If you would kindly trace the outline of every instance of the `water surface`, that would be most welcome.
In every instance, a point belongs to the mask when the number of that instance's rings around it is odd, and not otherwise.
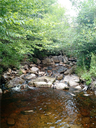
[[[81,92],[76,95],[77,96],[72,96],[70,91],[66,90],[67,91],[53,89],[49,88],[36,88],[38,89],[31,90],[27,90],[19,92],[13,92],[7,93],[2,95],[1,102],[1,128],[96,128],[96,94],[95,96],[93,92],[86,92],[90,94],[92,95],[86,97],[86,96],[82,95],[85,93]],[[12,127],[9,123],[8,125],[8,120],[9,118],[14,119],[14,124]]]

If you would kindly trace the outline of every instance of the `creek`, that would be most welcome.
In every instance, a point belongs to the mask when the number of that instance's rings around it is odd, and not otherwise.
[[[1,124],[1,128],[96,128],[96,95],[91,91],[87,91],[87,95],[89,96],[84,96],[84,92],[82,91],[78,93],[75,94],[75,96],[72,96],[71,94],[73,90],[58,90],[50,88],[32,88],[34,89],[30,89],[24,90],[20,92],[9,92],[5,94],[2,94],[1,99]]]

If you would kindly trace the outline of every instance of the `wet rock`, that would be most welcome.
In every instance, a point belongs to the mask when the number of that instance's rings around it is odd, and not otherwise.
[[[11,88],[12,91],[15,91],[20,92],[21,88],[21,85],[19,84],[15,87]]]
[[[86,94],[82,94],[85,96],[90,96],[90,94],[84,93]]]
[[[66,67],[62,66],[59,65],[57,71],[59,73],[63,73],[68,69]]]
[[[47,58],[49,57],[45,58],[46,59],[42,60],[42,64],[47,65],[49,65],[53,63],[53,59],[51,58]]]
[[[25,69],[20,69],[20,71],[24,74],[26,74],[27,73]]]
[[[64,71],[64,75],[68,75],[67,74],[71,75],[73,72],[74,74],[74,72],[76,68],[76,66],[74,66],[72,67],[65,72]]]
[[[67,58],[65,54],[63,57],[63,61],[64,63],[68,63],[68,56]]]
[[[2,89],[0,87],[0,94],[2,94]]]
[[[63,78],[63,74],[59,74],[57,77],[57,80],[62,80]]]
[[[54,62],[55,63],[59,63],[59,61],[58,56],[54,56],[52,57]]]
[[[10,79],[10,75],[9,75],[6,73],[5,73],[1,76],[6,80]]]
[[[25,76],[25,78],[26,80],[35,79],[37,76],[34,74],[29,74]]]
[[[80,85],[79,85],[74,88],[80,90],[82,89]]]
[[[65,89],[69,89],[68,85],[65,83],[57,83],[54,85],[56,89],[63,89],[61,90]]]
[[[41,62],[38,58],[34,58],[33,60],[36,64],[40,64]]]
[[[44,77],[39,77],[34,80],[32,80],[28,83],[30,86],[41,87],[51,87],[53,83],[55,80],[55,78],[46,76],[42,76]]]
[[[86,123],[90,123],[90,117],[85,117],[82,119],[82,123],[83,121],[86,125]]]
[[[90,86],[90,87],[93,91],[96,87],[96,81],[93,81]]]
[[[28,87],[28,85],[26,84],[24,84],[20,86],[20,89],[27,89]]]
[[[15,124],[15,120],[12,118],[8,118],[7,120],[7,124],[13,126]]]
[[[25,115],[32,114],[33,114],[34,111],[32,110],[28,110],[24,111],[21,111],[21,113]]]
[[[88,87],[87,85],[84,85],[83,89],[81,90],[86,91],[87,91]]]
[[[40,69],[36,67],[32,67],[30,70],[31,73],[33,73],[37,74],[39,70]]]
[[[41,76],[46,75],[46,73],[42,71],[39,71],[38,75]]]
[[[63,60],[62,55],[58,56],[59,63],[60,62],[64,61]]]
[[[77,86],[79,81],[79,77],[75,75],[68,75],[64,77],[64,81],[65,81],[71,86]]]
[[[17,86],[19,84],[25,83],[23,82],[25,81],[21,78],[19,77],[15,77],[17,78],[14,78],[7,83],[9,84],[5,85],[9,88]]]

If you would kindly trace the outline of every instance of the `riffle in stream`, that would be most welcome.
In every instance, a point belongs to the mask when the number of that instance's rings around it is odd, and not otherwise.
[[[81,93],[76,94],[76,96],[72,96],[71,93],[73,93],[69,90],[59,90],[48,88],[37,88],[35,89],[22,91],[20,92],[10,92],[2,95],[1,100],[1,128],[96,128],[96,95],[92,92],[86,92],[90,94],[89,96],[83,96],[84,92],[79,92]]]

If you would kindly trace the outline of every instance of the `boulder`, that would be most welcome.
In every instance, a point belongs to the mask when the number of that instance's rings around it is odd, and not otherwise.
[[[80,84],[78,84],[79,82],[79,77],[75,75],[68,75],[64,77],[64,82],[66,82],[71,86],[76,86]]]
[[[71,67],[71,68],[64,72],[64,75],[68,75],[66,74],[72,75],[70,74],[74,73],[75,69],[76,69],[76,65],[74,66]]]
[[[51,87],[53,83],[55,80],[55,78],[46,76],[41,76],[43,77],[39,77],[34,80],[32,80],[28,83],[30,86],[41,87]]]
[[[9,83],[5,85],[9,88],[14,87],[15,87],[19,84],[23,84],[24,82],[25,81],[21,78],[19,77],[15,77],[17,78],[14,78],[8,82]]]
[[[34,74],[29,74],[25,76],[25,78],[26,80],[35,79],[37,76]]]
[[[11,126],[13,126],[15,124],[15,120],[12,118],[8,118],[7,120],[7,124]]]
[[[10,79],[10,75],[9,75],[6,73],[5,73],[1,76],[6,80]]]
[[[39,71],[38,75],[41,76],[46,75],[46,73],[42,71]]]
[[[92,90],[96,88],[96,81],[92,81],[92,82],[90,86]]]
[[[49,65],[53,63],[53,59],[51,58],[47,58],[49,57],[45,58],[46,59],[42,60],[42,64],[47,65]]]
[[[62,62],[63,60],[62,55],[59,55],[58,58],[59,62]]]
[[[69,89],[68,85],[65,83],[56,83],[55,86],[56,89]]]
[[[59,63],[60,62],[58,58],[58,56],[54,56],[52,57],[54,62],[55,63]]]
[[[40,64],[42,62],[37,58],[33,58],[33,60],[36,64]]]
[[[36,67],[32,67],[30,70],[31,73],[33,73],[37,74],[39,70],[40,69]]]
[[[80,85],[79,85],[74,88],[80,90],[82,89]]]
[[[68,63],[68,59],[65,54],[62,58],[64,63]]]
[[[2,89],[0,87],[0,94],[2,94]]]
[[[63,78],[63,74],[59,74],[57,77],[57,80],[62,80]]]

